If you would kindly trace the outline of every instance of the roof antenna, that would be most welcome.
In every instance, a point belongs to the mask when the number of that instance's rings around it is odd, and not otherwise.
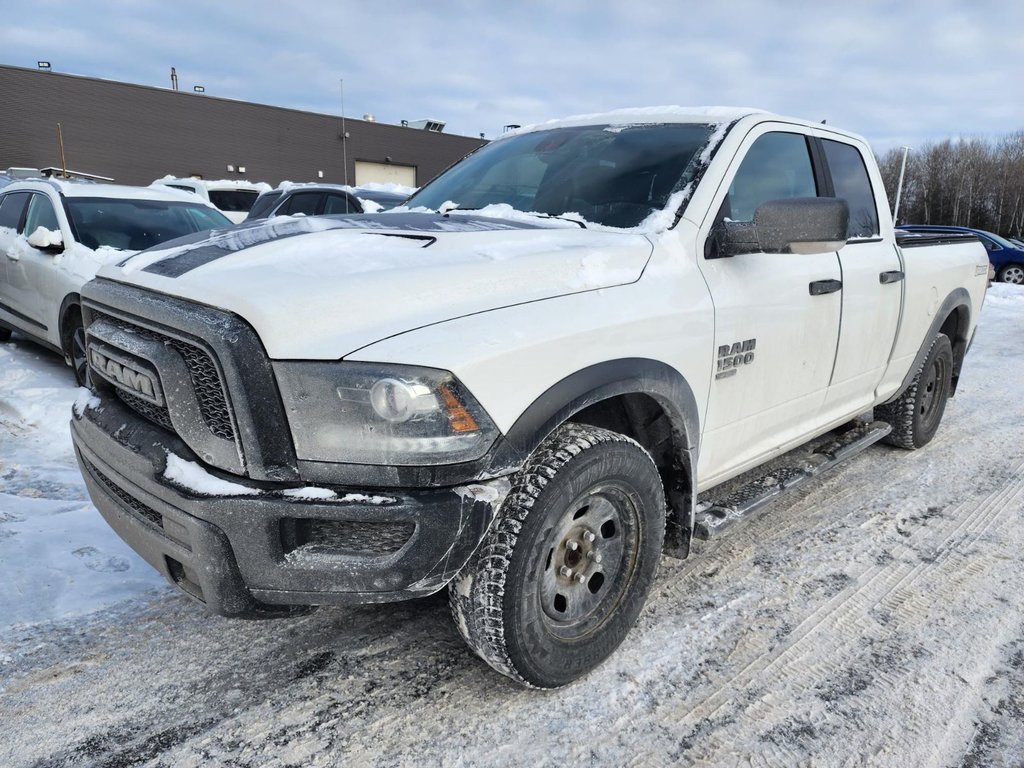
[[[344,99],[344,80],[340,79],[341,91],[341,110],[342,128],[343,156],[344,182],[347,187],[349,184],[347,158],[347,146],[348,134],[346,129]]]
[[[65,158],[65,154],[61,123],[58,121],[57,126],[58,140],[61,160],[62,172],[62,176],[65,180],[69,178]]]

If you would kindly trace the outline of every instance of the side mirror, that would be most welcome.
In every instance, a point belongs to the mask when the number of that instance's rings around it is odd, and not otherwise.
[[[839,251],[846,243],[850,208],[845,200],[836,198],[791,198],[768,201],[756,208],[752,222],[723,221],[714,228],[706,246],[706,255],[710,258],[720,258],[755,252],[813,254]]]
[[[32,246],[46,253],[57,254],[63,252],[64,248],[62,236],[59,231],[52,231],[40,226],[27,238],[27,242]]]

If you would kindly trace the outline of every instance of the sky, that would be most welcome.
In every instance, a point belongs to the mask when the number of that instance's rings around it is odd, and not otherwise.
[[[828,123],[864,135],[877,152],[962,136],[998,137],[1024,129],[1024,4],[1013,0],[860,2],[643,0],[608,2],[602,0],[374,2],[187,0],[4,0],[0,34],[0,64],[32,67],[46,59],[56,71],[169,88],[171,66],[176,67],[182,91],[202,84],[207,97],[221,97],[334,114],[357,118],[370,113],[382,122],[434,118],[446,121],[448,133],[495,138],[506,126],[625,107],[664,105],[725,105],[751,107]]]

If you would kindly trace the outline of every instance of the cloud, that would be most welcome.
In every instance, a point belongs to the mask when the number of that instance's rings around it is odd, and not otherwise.
[[[1024,5],[982,0],[968,6],[953,0],[848,3],[835,0],[696,4],[654,0],[630,4],[606,0],[491,4],[458,0],[437,0],[428,4],[303,3],[284,6],[264,0],[240,4],[181,0],[174,4],[99,0],[86,4],[64,0],[12,0],[7,27],[0,27],[0,62],[28,66],[45,57],[59,70],[161,86],[169,84],[169,67],[176,66],[184,89],[202,83],[210,94],[338,114],[341,107],[340,79],[344,79],[346,111],[353,117],[369,112],[385,123],[428,116],[446,120],[450,133],[497,135],[506,123],[527,124],[569,114],[649,104],[740,104],[828,122],[865,135],[880,150],[960,134],[1000,135],[1024,128],[1024,107],[1018,97],[1024,54],[1017,31],[1024,28]]]

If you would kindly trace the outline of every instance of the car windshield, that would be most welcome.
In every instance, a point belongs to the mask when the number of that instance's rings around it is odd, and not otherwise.
[[[261,194],[253,204],[248,214],[247,219],[256,219],[265,217],[280,198],[284,192],[277,190]]]
[[[439,209],[447,202],[457,203],[460,209],[477,209],[493,204],[507,204],[516,210],[556,216],[575,213],[590,222],[624,228],[636,226],[654,211],[664,209],[671,195],[693,178],[698,154],[707,143],[714,126],[703,124],[652,124],[646,125],[569,127],[531,132],[495,141],[458,163],[410,198],[406,205]]]
[[[229,190],[208,190],[210,202],[222,211],[243,212],[248,212],[252,207],[260,194],[254,190],[242,190],[233,189]]]
[[[233,227],[232,222],[219,212],[203,204],[157,200],[68,197],[65,202],[79,242],[92,249],[104,246],[126,250],[141,250],[174,238],[219,227]]]

